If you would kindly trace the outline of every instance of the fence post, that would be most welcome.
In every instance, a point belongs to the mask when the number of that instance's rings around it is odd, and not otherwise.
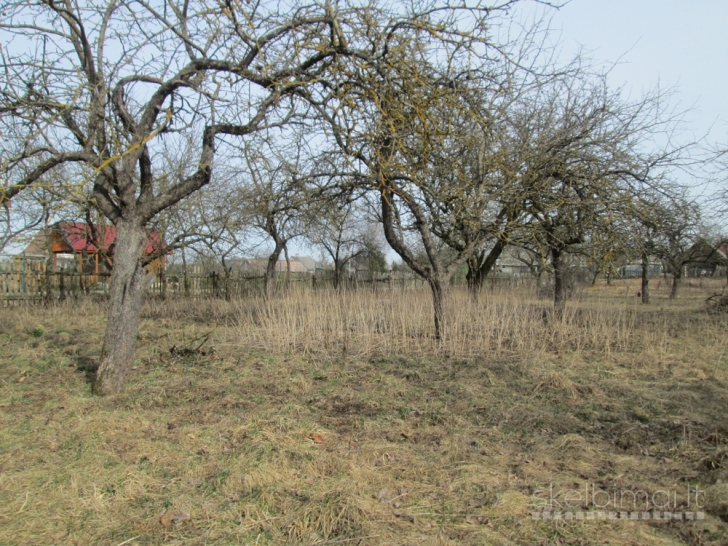
[[[167,296],[167,279],[166,274],[164,268],[160,265],[159,277],[160,283],[160,295],[163,300],[165,300]]]
[[[23,294],[27,294],[27,265],[26,256],[23,252],[21,259],[20,280],[20,287]]]
[[[218,297],[218,278],[217,274],[214,270],[212,273],[212,296],[214,297]]]
[[[65,287],[64,272],[60,270],[57,274],[59,278],[59,293],[60,291],[59,297],[60,301],[64,301],[66,298]]]
[[[54,266],[53,254],[49,252],[46,257],[45,266],[45,305],[51,305],[53,298],[53,274],[55,269]]]

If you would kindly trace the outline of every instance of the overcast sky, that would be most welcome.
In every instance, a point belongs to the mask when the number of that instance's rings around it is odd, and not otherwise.
[[[691,109],[686,118],[686,139],[690,137],[699,138],[707,134],[709,142],[721,142],[728,147],[728,0],[571,0],[559,9],[545,9],[532,0],[523,0],[514,10],[524,14],[543,11],[550,17],[555,40],[559,42],[565,61],[582,47],[589,52],[595,62],[607,65],[620,61],[610,74],[610,84],[615,87],[624,85],[633,97],[659,83],[662,88],[677,87],[676,97],[682,109]]]
[[[597,64],[607,66],[618,63],[610,72],[609,81],[613,87],[625,86],[625,90],[634,98],[657,85],[664,89],[676,87],[674,99],[682,110],[690,110],[685,117],[685,140],[707,137],[708,142],[728,144],[728,0],[572,0],[558,9],[543,8],[533,0],[522,0],[512,14],[543,14],[551,19],[553,41],[558,42],[564,62],[583,48]],[[705,199],[717,189],[713,186],[696,190]],[[391,249],[386,255],[389,260],[400,260]],[[683,174],[677,174],[681,182],[690,183]]]
[[[728,0],[572,0],[557,10],[547,10],[546,14],[552,16],[551,25],[563,50],[564,58],[571,57],[581,46],[590,52],[595,61],[607,64],[621,61],[610,74],[610,83],[614,86],[625,84],[634,96],[658,83],[664,88],[677,86],[677,99],[683,108],[693,110],[685,117],[695,136],[699,137],[710,131],[709,140],[728,142]],[[525,11],[536,9],[536,3],[530,0],[517,8]]]

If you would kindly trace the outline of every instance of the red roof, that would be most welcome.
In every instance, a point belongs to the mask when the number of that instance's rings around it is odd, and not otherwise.
[[[76,222],[60,222],[54,226],[59,232],[64,241],[76,252],[82,252],[84,251],[94,253],[98,251],[97,241],[95,240],[94,235],[99,237],[103,251],[113,253],[113,247],[116,236],[116,228],[112,225],[99,225],[95,226],[95,232],[86,223]],[[164,247],[159,232],[154,231],[149,234],[144,250],[144,254],[153,254],[159,251],[160,246]]]

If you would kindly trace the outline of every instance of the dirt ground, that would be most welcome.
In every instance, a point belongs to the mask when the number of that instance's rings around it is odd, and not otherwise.
[[[725,545],[728,535],[728,313],[706,313],[704,299],[723,288],[719,285],[686,286],[675,303],[656,287],[651,306],[640,306],[630,284],[587,290],[570,302],[565,323],[554,324],[538,306],[526,323],[508,326],[524,314],[497,294],[482,299],[471,316],[504,321],[484,339],[467,333],[452,346],[441,345],[407,324],[400,331],[379,321],[351,320],[339,331],[323,324],[310,298],[286,303],[304,327],[314,318],[326,343],[301,329],[302,340],[280,341],[294,329],[288,311],[259,316],[260,308],[244,302],[155,302],[146,307],[134,364],[125,393],[104,398],[92,397],[89,385],[105,326],[103,303],[79,302],[51,308],[0,309],[0,544],[118,545],[175,544],[404,544]],[[364,303],[349,306],[343,298],[342,313],[363,313]],[[370,296],[372,306],[383,305],[381,295]],[[412,295],[426,307],[428,293]],[[410,340],[394,345],[397,335]]]

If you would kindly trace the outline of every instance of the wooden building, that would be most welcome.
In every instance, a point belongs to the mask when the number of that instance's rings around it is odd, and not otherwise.
[[[708,241],[701,238],[687,251],[684,257],[685,269],[685,276],[692,277],[711,277],[724,274],[728,265],[728,243],[722,242],[717,245],[713,245]]]
[[[113,259],[116,230],[115,226],[101,225],[92,226],[79,222],[58,222],[39,232],[24,251],[25,256],[46,256],[48,252],[52,252],[54,271],[73,271],[84,274],[101,275],[110,273],[113,266]],[[147,266],[147,270],[156,272],[166,269],[166,257],[165,246],[158,232],[152,231],[149,236],[143,252],[148,256],[156,256]]]

